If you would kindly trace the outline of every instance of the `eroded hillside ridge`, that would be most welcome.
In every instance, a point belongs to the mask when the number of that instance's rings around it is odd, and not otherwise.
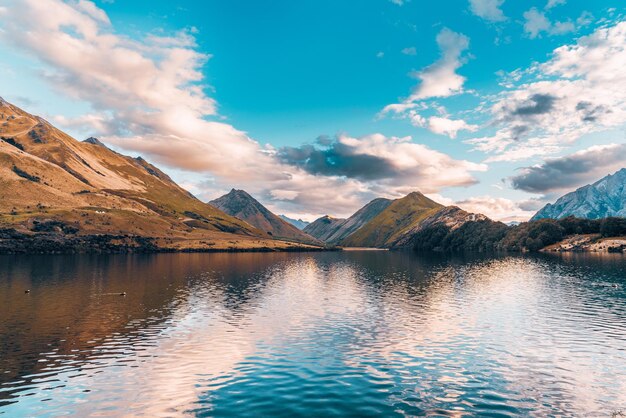
[[[274,238],[299,242],[315,245],[322,245],[322,242],[302,231],[290,223],[282,219],[270,211],[258,201],[249,194],[243,190],[238,190],[233,188],[230,192],[220,197],[209,202],[209,204],[228,214],[246,222],[256,228]]]
[[[16,236],[30,236],[34,234],[57,234],[56,239],[98,235],[153,238],[161,245],[176,249],[193,248],[197,249],[274,248],[282,246],[264,232],[199,200],[176,184],[172,179],[155,166],[140,157],[132,158],[111,150],[95,137],[79,142],[41,118],[30,114],[4,100],[0,101],[0,228],[16,231]],[[44,231],[38,229],[37,225],[47,224],[56,222],[64,226]],[[12,246],[5,242],[4,248]]]

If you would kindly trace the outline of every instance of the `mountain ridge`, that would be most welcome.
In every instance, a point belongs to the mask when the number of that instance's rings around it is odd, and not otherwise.
[[[285,239],[315,245],[323,245],[320,241],[302,231],[273,213],[248,193],[243,190],[238,190],[233,188],[230,192],[216,199],[210,201],[209,204],[223,211],[228,214],[244,221],[256,228],[265,232],[275,239]]]
[[[273,242],[261,231],[199,200],[155,166],[140,157],[134,158],[113,151],[93,137],[84,142],[78,141],[55,127],[42,118],[31,114],[2,99],[0,106],[0,227],[6,229],[9,238],[2,238],[1,251],[12,251],[11,247],[19,244],[9,236],[20,236],[25,244],[44,240],[43,233],[51,240],[53,246],[72,241],[76,244],[75,250],[82,251],[81,245],[101,245],[85,237],[107,237],[107,251],[116,248],[148,248],[135,237],[146,237],[159,248],[214,250],[241,246],[248,248],[277,248],[286,245]]]
[[[547,204],[534,215],[530,220],[534,221],[545,218],[560,219],[570,216],[588,219],[598,219],[610,217],[626,217],[626,168],[622,168],[616,172],[608,175],[597,181],[591,184],[583,186],[573,191],[562,196],[553,204]]]
[[[287,216],[283,214],[277,216],[281,217],[280,218],[287,222],[291,224],[300,230],[302,230],[307,226],[311,223],[310,222],[302,220],[303,219],[294,219]]]
[[[348,247],[368,247],[387,248],[420,221],[442,209],[444,206],[426,197],[420,192],[412,192],[402,198],[394,200],[383,210],[365,224],[350,235],[340,241],[339,244]]]
[[[389,206],[394,201],[384,198],[376,198],[366,204],[347,219],[339,218],[333,218],[327,215],[316,220],[317,225],[308,227],[313,236],[325,242],[333,245],[338,243],[355,232]]]

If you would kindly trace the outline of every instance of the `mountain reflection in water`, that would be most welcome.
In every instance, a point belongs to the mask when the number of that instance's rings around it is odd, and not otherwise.
[[[466,414],[603,416],[626,407],[626,257],[618,254],[571,254],[559,256],[419,256],[409,253],[356,251],[340,253],[281,253],[36,256],[0,256],[0,413],[7,416],[112,415],[170,416],[187,414],[204,416],[417,415],[432,413],[456,416]]]

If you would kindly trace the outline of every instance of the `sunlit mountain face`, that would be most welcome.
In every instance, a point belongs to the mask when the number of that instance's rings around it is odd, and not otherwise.
[[[207,203],[235,188],[247,191],[271,212],[310,222],[324,215],[346,218],[375,198],[397,199],[417,190],[437,202],[506,222],[527,220],[542,207],[565,194],[625,168],[626,78],[626,7],[618,1],[546,0],[515,2],[508,0],[451,0],[434,4],[405,0],[380,0],[357,5],[346,2],[320,1],[256,3],[247,1],[125,2],[117,1],[8,0],[0,5],[0,95],[9,102],[40,116],[77,139],[94,137],[111,149],[152,161],[177,183]]]

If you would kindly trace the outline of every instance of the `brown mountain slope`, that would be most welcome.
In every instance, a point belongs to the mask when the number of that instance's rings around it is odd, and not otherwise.
[[[320,241],[314,238],[281,218],[270,211],[264,206],[245,191],[241,190],[232,189],[229,193],[209,202],[213,206],[236,218],[243,220],[274,238],[283,240],[299,242],[316,245],[323,245]]]
[[[340,245],[348,247],[367,247],[388,248],[404,233],[408,231],[424,219],[436,213],[444,207],[440,204],[429,199],[419,192],[414,192],[402,198],[395,200],[390,204],[381,212],[346,238],[339,242]]]
[[[141,158],[127,157],[109,149],[94,139],[83,142],[77,141],[42,119],[0,99],[0,227],[11,227],[26,234],[41,227],[42,223],[52,221],[71,226],[68,230],[76,231],[74,235],[105,234],[130,235],[167,239],[172,247],[184,247],[180,240],[192,240],[194,249],[202,240],[211,239],[207,246],[232,248],[246,241],[245,246],[277,246],[273,243],[260,242],[258,238],[267,238],[266,234],[244,222],[200,201],[180,187],[161,171]],[[61,224],[51,224],[47,229],[58,231]],[[230,240],[227,246],[223,240]]]
[[[334,245],[355,232],[389,206],[394,201],[384,198],[378,198],[371,201],[347,219],[337,218],[333,218],[327,215],[318,219],[304,229],[304,231],[329,244]]]
[[[336,233],[346,219],[340,218],[334,218],[328,215],[319,218],[305,227],[303,231],[319,240],[324,242],[328,242],[331,236]]]

